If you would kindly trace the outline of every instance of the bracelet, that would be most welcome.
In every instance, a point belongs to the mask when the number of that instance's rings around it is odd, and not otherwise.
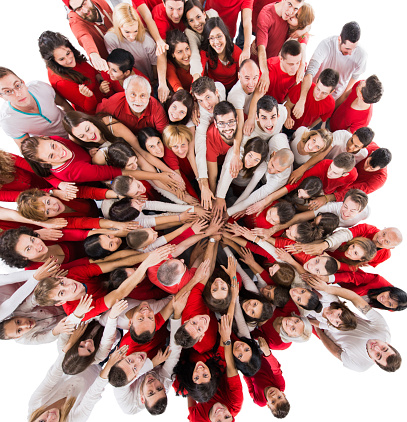
[[[325,199],[326,199],[326,203],[329,203],[330,202],[327,196],[328,195],[324,195]]]
[[[234,276],[232,277],[232,281],[236,281],[237,283],[237,278],[238,277]]]
[[[52,188],[49,192],[50,195],[53,195],[53,191]]]

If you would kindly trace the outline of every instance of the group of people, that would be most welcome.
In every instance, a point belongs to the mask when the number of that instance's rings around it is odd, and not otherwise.
[[[403,241],[398,227],[379,228],[364,222],[370,215],[369,195],[384,186],[392,156],[388,147],[376,145],[374,129],[369,126],[374,104],[382,98],[383,86],[376,74],[362,79],[368,56],[359,43],[362,31],[356,21],[345,23],[340,34],[325,38],[307,60],[307,43],[315,16],[312,5],[299,0],[259,1],[133,0],[132,4],[99,0],[64,0],[71,30],[87,56],[74,47],[67,34],[46,30],[38,38],[39,53],[47,68],[49,83],[23,80],[28,70],[0,67],[0,127],[18,145],[20,156],[0,150],[0,201],[17,203],[17,210],[0,207],[0,257],[6,265],[23,270],[0,276],[0,338],[28,345],[57,342],[58,357],[29,401],[29,421],[86,421],[109,382],[119,406],[126,415],[146,410],[154,416],[165,412],[169,388],[186,399],[190,421],[222,422],[239,414],[243,403],[242,380],[246,383],[254,405],[267,406],[275,417],[284,418],[290,410],[282,369],[273,352],[310,340],[312,335],[348,369],[363,372],[375,364],[389,373],[399,370],[402,358],[392,343],[384,311],[401,311],[407,307],[407,293],[377,273],[362,271],[364,266],[376,267],[391,257],[391,251]],[[350,310],[345,301],[352,303],[359,313]]]

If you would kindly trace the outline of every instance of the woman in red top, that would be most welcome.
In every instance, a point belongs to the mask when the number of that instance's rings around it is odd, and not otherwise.
[[[222,19],[218,17],[208,19],[204,27],[201,57],[202,65],[204,69],[203,75],[211,78],[215,81],[221,82],[228,92],[234,86],[238,79],[239,59],[242,50],[234,44],[229,34],[229,32]]]
[[[184,33],[177,29],[167,32],[166,41],[169,47],[167,54],[167,79],[173,91],[175,92],[181,89],[185,89],[189,93],[193,79],[190,73],[190,67],[191,51],[188,38]]]
[[[50,83],[57,93],[70,102],[76,110],[88,112],[93,114],[96,110],[97,105],[104,98],[114,93],[110,88],[109,83],[113,82],[105,71],[103,76],[90,65],[79,51],[75,49],[68,39],[60,33],[49,31],[44,31],[38,40],[40,53],[45,62],[48,69],[48,75]]]
[[[187,125],[193,134],[194,133],[195,127],[192,122],[191,117],[194,105],[194,101],[192,95],[187,91],[183,89],[179,89],[171,95],[165,104],[165,108],[168,115],[169,120],[169,124],[178,124]]]

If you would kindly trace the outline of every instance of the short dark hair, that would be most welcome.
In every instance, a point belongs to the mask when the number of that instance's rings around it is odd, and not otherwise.
[[[139,249],[147,240],[149,235],[147,231],[146,230],[141,228],[142,229],[132,231],[127,234],[126,239],[127,245],[132,249]]]
[[[6,76],[10,74],[11,74],[17,77],[18,78],[19,78],[14,72],[9,69],[5,67],[0,67],[0,79],[1,79]]]
[[[300,55],[302,52],[301,45],[298,41],[294,40],[287,40],[283,45],[281,49],[280,54],[283,59],[286,59],[286,56],[288,55],[295,56],[293,57]]]
[[[0,339],[3,340],[7,340],[12,339],[6,335],[4,325],[8,322],[13,318],[9,318],[0,322]],[[1,67],[0,69],[1,71]]]
[[[158,269],[157,274],[157,278],[159,282],[166,286],[168,286],[172,284],[173,279],[177,276],[176,271],[177,273],[177,268],[178,266],[172,261],[166,261],[162,263]]]
[[[290,410],[290,403],[286,400],[283,402],[279,402],[276,406],[274,412],[272,409],[272,414],[277,418],[281,419],[286,417]]]
[[[115,364],[112,367],[109,372],[108,377],[109,383],[114,387],[122,387],[128,384],[130,382],[127,378],[127,376],[124,370],[117,365],[121,362],[120,361]]]
[[[117,65],[122,72],[130,71],[131,72],[134,66],[135,62],[133,55],[128,51],[124,49],[120,48],[115,48],[117,49],[112,50],[110,54],[107,57],[106,61]]]
[[[215,121],[217,121],[217,117],[220,116],[225,115],[232,112],[235,118],[237,117],[237,113],[235,108],[234,105],[227,101],[222,101],[215,105],[213,113]]]
[[[351,43],[355,43],[359,41],[361,35],[361,31],[360,27],[358,23],[354,21],[347,23],[346,23],[343,27],[340,34],[341,40],[341,44],[347,43],[346,42],[346,41],[350,41]]]
[[[356,135],[361,143],[362,143],[364,147],[368,146],[372,141],[375,135],[374,131],[371,128],[367,127],[361,127],[354,132],[354,135]]]
[[[109,216],[111,220],[121,222],[125,222],[135,220],[139,216],[140,212],[135,208],[130,205],[132,198],[126,197],[113,203],[109,210]]]
[[[318,79],[325,87],[329,87],[333,90],[337,85],[339,81],[339,73],[335,70],[329,68],[325,68],[320,74],[318,78]]]
[[[90,236],[89,236],[85,239],[83,243],[85,252],[87,256],[94,260],[103,259],[111,254],[112,252],[103,248],[100,243],[100,234],[95,234]]]
[[[107,289],[109,292],[116,289],[121,285],[123,281],[127,279],[128,277],[125,267],[121,267],[114,270],[110,273],[109,280],[107,284]]]
[[[400,354],[394,347],[389,344],[388,343],[388,347],[393,350],[394,354],[391,355],[387,357],[386,365],[381,364],[376,361],[375,362],[379,367],[387,372],[394,372],[400,368],[402,360],[402,358]]]
[[[354,168],[356,163],[354,155],[346,152],[343,152],[339,154],[333,159],[333,163],[335,166],[344,170],[344,172],[349,172]]]
[[[381,82],[376,75],[372,75],[365,80],[365,87],[361,88],[361,92],[363,99],[364,103],[370,104],[377,103],[381,98],[383,94],[383,87]]]
[[[265,96],[261,97],[257,103],[257,116],[258,116],[261,109],[267,112],[272,112],[275,107],[278,114],[278,104],[277,100],[273,97],[269,95],[263,95]]]
[[[291,220],[295,215],[296,212],[295,208],[293,204],[288,202],[279,202],[276,204],[272,206],[277,209],[277,214],[279,218],[280,222],[280,224],[284,224]]]
[[[278,264],[280,268],[271,278],[272,278],[273,282],[285,288],[290,286],[293,281],[295,276],[295,272],[292,266],[287,263],[281,262],[282,263],[279,262]]]
[[[304,305],[296,304],[306,310],[312,310],[316,312],[316,313],[320,313],[322,310],[323,306],[319,299],[318,295],[315,291],[311,290],[309,291],[311,295],[309,300],[307,304],[302,304]]]
[[[392,159],[392,155],[390,151],[386,148],[379,148],[371,153],[369,157],[370,159],[370,166],[374,168],[376,167],[380,167],[380,169],[384,168],[385,167],[390,163]]]
[[[358,189],[350,189],[345,195],[343,201],[344,201],[348,198],[349,198],[354,202],[360,206],[360,212],[364,209],[365,209],[368,203],[368,197],[366,193]]]
[[[136,334],[133,324],[131,324],[129,330],[130,336],[133,341],[139,344],[144,344],[148,343],[152,340],[154,336],[156,331],[155,328],[152,332],[148,331],[145,331],[139,334]]]
[[[129,176],[118,176],[112,181],[111,188],[111,189],[116,193],[122,196],[127,196],[127,194],[133,179]]]
[[[185,323],[179,327],[174,336],[174,340],[177,345],[182,347],[186,349],[191,348],[198,342],[199,338],[194,339],[185,328],[186,323]]]
[[[339,267],[338,263],[336,259],[332,257],[327,257],[326,256],[327,260],[325,264],[325,270],[327,271],[327,275],[332,275],[336,273],[339,269]]]
[[[201,76],[203,77],[200,77],[192,83],[191,88],[191,92],[192,94],[201,95],[205,93],[208,90],[215,94],[217,89],[214,80],[206,76]]]
[[[278,308],[283,308],[287,304],[290,299],[289,291],[287,288],[280,285],[277,285],[274,289],[274,297],[273,304]]]
[[[158,415],[162,414],[166,410],[167,404],[168,402],[167,397],[162,397],[164,398],[159,399],[154,405],[150,407],[147,402],[147,399],[145,402],[145,406],[148,412],[152,415]]]

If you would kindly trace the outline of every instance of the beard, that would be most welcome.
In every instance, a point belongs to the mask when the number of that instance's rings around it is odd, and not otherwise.
[[[95,22],[99,19],[99,13],[97,8],[92,4],[92,9],[90,9],[88,14],[85,16],[83,16],[83,19],[90,22],[94,23]]]

